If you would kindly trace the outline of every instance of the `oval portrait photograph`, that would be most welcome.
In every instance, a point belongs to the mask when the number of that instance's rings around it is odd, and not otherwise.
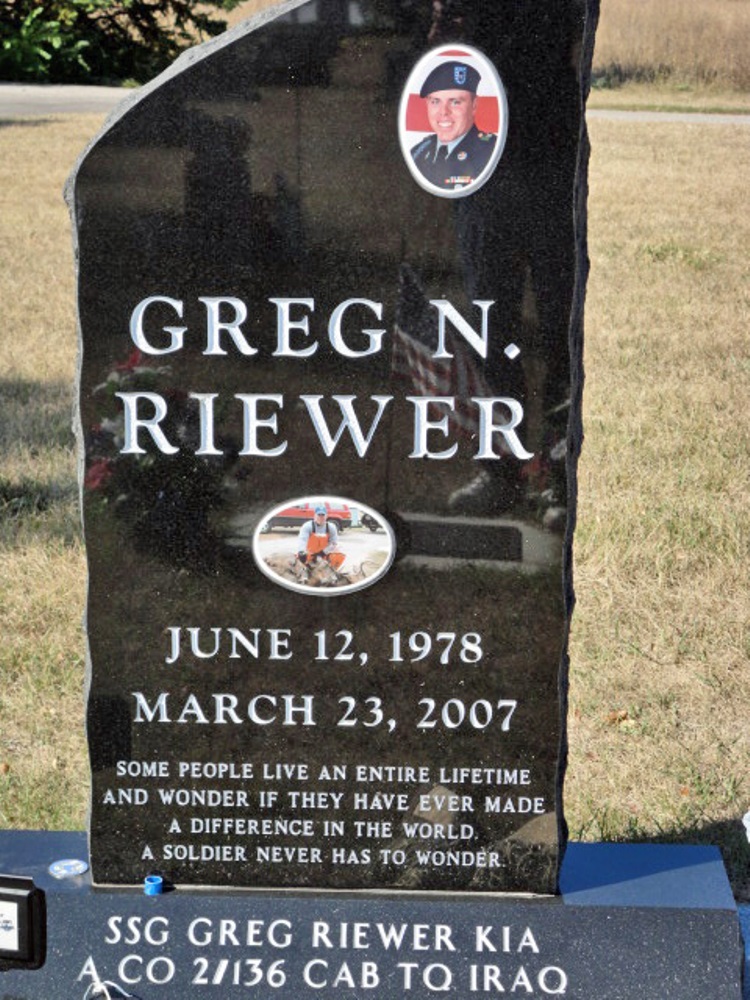
[[[422,57],[409,75],[401,100],[399,115],[399,138],[404,159],[413,177],[422,188],[440,197],[459,198],[475,193],[492,175],[502,154],[507,133],[507,101],[503,84],[495,67],[483,54],[469,45],[440,46]]]
[[[253,540],[253,556],[260,570],[275,584],[303,593],[320,596],[337,596],[353,592],[372,585],[386,573],[395,556],[395,536],[388,522],[372,508],[356,501],[333,496],[293,498],[267,512],[258,523]]]

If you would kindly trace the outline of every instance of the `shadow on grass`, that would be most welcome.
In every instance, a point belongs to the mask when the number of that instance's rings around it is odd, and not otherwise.
[[[0,379],[0,454],[4,455],[0,469],[0,512],[6,518],[42,512],[59,502],[69,502],[77,493],[74,463],[69,460],[75,444],[72,428],[71,402],[72,387],[64,382],[41,382],[18,379]]]
[[[63,482],[47,483],[31,477],[23,477],[17,480],[0,475],[0,518],[6,519],[23,517],[24,515],[44,513],[59,504],[67,505],[77,497],[77,484],[73,479]]]
[[[673,68],[666,64],[646,65],[622,63],[615,61],[603,65],[595,66],[592,73],[592,89],[617,89],[629,83],[662,84],[675,79]],[[703,79],[703,83],[712,82]]]
[[[24,479],[14,482],[4,477],[0,477],[0,510],[5,517],[16,517],[28,513],[36,513],[47,510],[53,501],[52,491],[43,484],[37,481]]]
[[[32,381],[24,379],[0,378],[0,446],[5,452],[14,444],[24,445],[34,450],[71,447],[74,443],[72,425],[73,385],[62,381]]]
[[[0,118],[0,128],[13,126],[20,127],[34,127],[47,125],[53,122],[55,119],[47,118],[22,118]]]

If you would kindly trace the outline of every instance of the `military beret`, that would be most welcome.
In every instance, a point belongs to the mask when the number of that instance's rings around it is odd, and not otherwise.
[[[477,70],[464,62],[453,60],[439,64],[427,77],[420,90],[420,97],[426,97],[430,94],[439,91],[457,89],[465,90],[476,94],[481,77]]]

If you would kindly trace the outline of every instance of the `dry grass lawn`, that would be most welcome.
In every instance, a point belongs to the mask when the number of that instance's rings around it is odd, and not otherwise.
[[[76,348],[72,255],[66,211],[61,198],[62,182],[84,141],[92,134],[100,119],[93,117],[45,122],[2,123],[0,130],[0,284],[1,293],[0,361],[0,620],[2,624],[0,711],[0,826],[80,827],[85,818],[86,784],[82,705],[83,649],[81,626],[85,585],[83,548],[80,541],[74,449],[70,428]]]
[[[594,65],[595,73],[606,74],[614,84],[632,79],[649,81],[668,80],[673,82],[731,88],[747,91],[750,87],[750,2],[746,0],[601,0],[601,18],[597,36]]]
[[[747,323],[750,307],[750,221],[741,207],[750,160],[750,136],[743,128],[690,125],[645,125],[597,121],[593,124],[590,213],[592,270],[587,307],[585,422],[586,442],[580,472],[580,520],[576,545],[578,603],[572,640],[571,759],[568,787],[568,817],[575,837],[720,836],[737,864],[737,887],[750,892],[750,854],[738,819],[750,806],[747,763],[750,758],[749,592],[748,588],[750,381]]]
[[[587,308],[585,421],[586,441],[580,469],[580,516],[576,542],[577,604],[571,646],[570,766],[566,790],[567,815],[574,839],[671,839],[721,844],[738,898],[750,899],[750,851],[739,819],[749,809],[750,699],[748,596],[750,373],[747,330],[750,313],[750,221],[746,209],[746,181],[750,168],[750,131],[736,126],[658,125],[595,120],[592,124],[590,235],[592,266]],[[83,615],[85,568],[77,517],[74,446],[69,427],[76,353],[73,270],[68,221],[60,190],[75,158],[101,122],[95,115],[0,124],[0,619],[0,827],[71,828],[85,825],[88,775],[83,730]],[[615,15],[640,14],[640,39],[655,35],[643,19],[657,4],[651,0],[605,0],[598,54],[604,60]],[[712,0],[700,9],[746,17],[747,0]],[[663,12],[689,8],[692,0],[663,0]]]

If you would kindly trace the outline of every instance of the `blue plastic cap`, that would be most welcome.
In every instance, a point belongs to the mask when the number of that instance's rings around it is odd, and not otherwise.
[[[163,890],[163,880],[161,876],[151,875],[145,878],[144,883],[144,894],[150,896],[154,896],[162,894]]]

